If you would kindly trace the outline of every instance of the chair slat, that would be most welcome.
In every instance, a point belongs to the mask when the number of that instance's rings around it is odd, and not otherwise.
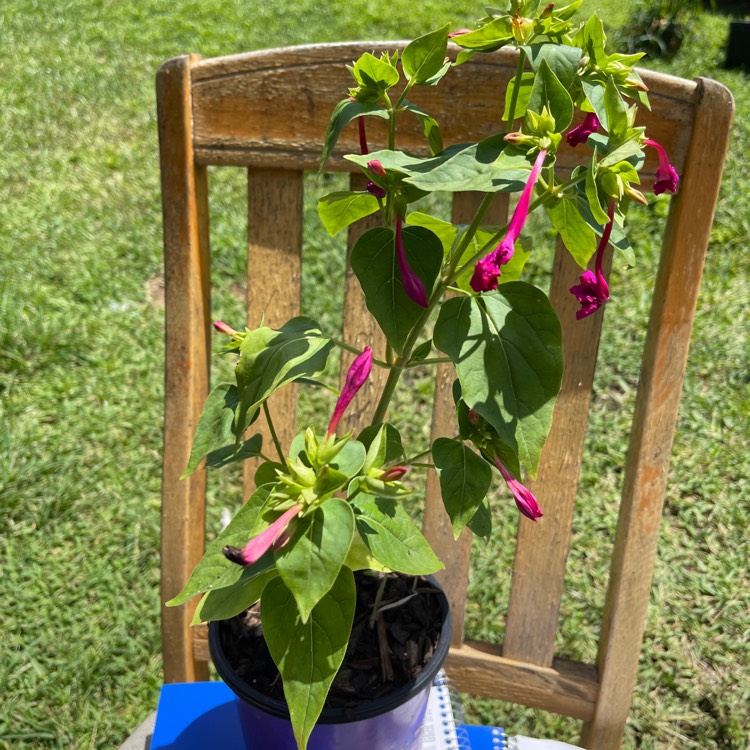
[[[303,227],[303,172],[272,169],[249,169],[248,174],[248,229],[247,316],[249,327],[257,327],[262,320],[269,327],[279,327],[292,317],[300,314],[302,233]],[[288,447],[295,434],[296,419],[297,389],[293,384],[274,394],[267,402],[277,436],[284,450]],[[277,456],[266,417],[262,414],[251,430],[262,434],[265,454],[271,456]],[[247,497],[254,487],[253,476],[259,460],[245,460],[244,482]]]
[[[425,510],[423,522],[423,531],[438,556],[445,563],[445,569],[436,574],[451,605],[453,630],[452,643],[458,647],[464,641],[464,626],[469,574],[472,534],[464,529],[458,540],[454,540],[451,523],[442,502],[438,477],[436,471],[430,471],[427,478]],[[431,442],[440,437],[448,437],[456,434],[457,430],[452,390],[455,373],[452,365],[437,365],[431,435]],[[483,198],[483,194],[465,192],[454,194],[452,209],[452,222],[467,224],[471,222]],[[483,223],[501,225],[506,222],[508,210],[508,195],[498,193],[486,213]]]
[[[348,262],[347,262],[342,331],[343,340],[361,350],[368,345],[372,347],[374,357],[385,361],[386,343],[385,338],[372,315],[368,312],[360,285]],[[349,430],[359,431],[368,423],[374,412],[378,398],[388,374],[386,370],[374,366],[367,382],[358,393],[339,423],[338,433],[343,434]],[[348,234],[347,261],[358,239],[368,230],[382,225],[379,212],[358,221],[350,227]],[[349,352],[342,352],[342,365],[340,373],[340,386],[343,387],[348,368],[356,355]],[[352,174],[350,181],[350,190],[363,190],[368,182],[363,175]]]
[[[604,750],[618,749],[634,688],[656,553],[666,483],[694,315],[733,114],[732,96],[726,88],[709,79],[699,79],[696,116],[688,159],[689,167],[681,177],[679,194],[672,201],[653,298],[627,462],[598,658],[601,687],[593,722],[585,727],[583,737],[588,747]]]
[[[555,406],[552,429],[543,451],[536,480],[529,483],[546,516],[536,523],[520,518],[503,651],[507,658],[548,666],[552,662],[576,497],[598,347],[603,317],[602,312],[579,321],[575,315],[580,306],[568,289],[577,281],[581,270],[560,241],[555,254],[549,298],[561,321],[565,366],[561,389]],[[610,270],[612,254],[608,251],[605,256],[605,273]]]
[[[161,598],[163,602],[178,594],[203,553],[205,530],[205,474],[199,471],[184,481],[179,478],[188,463],[193,435],[208,391],[209,365],[210,266],[207,227],[207,188],[205,167],[195,167],[192,159],[190,66],[199,58],[185,56],[168,61],[160,70],[157,79],[164,226],[166,347],[161,569]],[[176,608],[162,607],[162,628],[165,680],[171,682],[206,679],[208,669],[194,659],[189,627],[196,602]]]

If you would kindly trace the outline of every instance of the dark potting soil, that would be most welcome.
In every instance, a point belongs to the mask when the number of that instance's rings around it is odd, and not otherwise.
[[[353,703],[377,698],[406,684],[418,675],[431,658],[440,638],[442,613],[436,590],[425,578],[389,573],[381,605],[380,621],[371,628],[369,620],[381,578],[362,572],[356,572],[357,600],[350,641],[343,664],[332,685],[325,708],[345,708]],[[228,621],[222,635],[222,647],[235,672],[257,690],[280,701],[284,701],[281,679],[263,638],[259,603]],[[401,602],[398,606],[387,607],[394,602]]]

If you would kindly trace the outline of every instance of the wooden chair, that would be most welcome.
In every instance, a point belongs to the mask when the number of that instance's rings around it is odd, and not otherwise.
[[[440,502],[438,481],[430,479],[424,527],[437,553],[448,564],[443,579],[454,608],[454,643],[446,669],[460,690],[547,709],[583,720],[582,744],[600,750],[620,747],[635,682],[673,439],[693,318],[733,114],[733,101],[726,87],[702,77],[693,81],[642,71],[654,110],[641,115],[650,135],[666,147],[682,178],[666,224],[633,422],[597,663],[590,666],[557,659],[553,652],[602,315],[575,321],[576,302],[567,290],[579,273],[562,246],[556,252],[550,294],[563,323],[566,368],[553,426],[533,488],[545,506],[544,524],[520,523],[503,648],[463,640],[470,548],[468,536],[454,543]],[[166,291],[166,375],[162,531],[162,601],[179,592],[204,549],[205,477],[202,471],[181,482],[196,424],[208,391],[211,321],[207,167],[237,165],[248,170],[248,323],[278,325],[299,312],[304,170],[316,170],[329,114],[350,84],[345,66],[363,51],[390,50],[399,44],[347,43],[271,50],[206,60],[192,54],[167,61],[158,72],[157,87],[163,199]],[[458,67],[437,88],[415,91],[413,97],[440,121],[446,144],[481,139],[495,130],[501,118],[501,92],[517,68],[514,52],[505,50]],[[189,627],[192,607],[162,610],[164,667],[167,682],[206,679],[208,654],[205,629]],[[343,338],[362,347],[376,338],[355,280],[347,278]],[[437,373],[433,436],[454,434],[449,369]],[[353,124],[345,131],[329,170],[352,171],[340,154],[358,150],[357,129]],[[401,149],[422,150],[419,127],[404,121],[399,131]],[[477,201],[473,194],[457,194],[453,201],[454,221],[467,221]],[[296,393],[290,387],[276,399],[274,412],[294,415]],[[581,149],[561,149],[557,163],[569,169],[588,155]],[[384,135],[369,118],[371,148],[384,147]],[[642,177],[646,191],[653,181],[656,162],[647,161]],[[292,418],[280,428],[282,443],[295,434]],[[367,224],[366,220],[350,230],[349,247]],[[497,222],[504,221],[508,201],[495,207]],[[461,113],[448,105],[461,99]],[[362,413],[373,404],[364,397]]]

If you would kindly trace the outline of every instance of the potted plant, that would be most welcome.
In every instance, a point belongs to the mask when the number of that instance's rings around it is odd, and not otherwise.
[[[411,41],[399,54],[363,55],[350,66],[354,84],[334,109],[324,141],[323,165],[346,126],[358,127],[360,151],[346,156],[368,177],[366,190],[331,193],[319,202],[320,219],[332,235],[367,215],[380,214],[382,226],[364,233],[350,253],[367,305],[388,342],[383,358],[325,334],[314,320],[298,316],[280,327],[237,330],[220,321],[214,327],[228,339],[224,350],[237,358],[235,382],[219,384],[209,396],[198,425],[186,476],[203,464],[213,469],[250,457],[261,458],[252,496],[212,543],[172,606],[202,594],[194,621],[209,621],[212,655],[225,680],[254,708],[247,708],[253,732],[271,731],[275,747],[341,747],[362,741],[375,750],[414,747],[432,676],[444,659],[451,637],[445,599],[425,577],[443,567],[403,506],[403,498],[417,491],[419,472],[438,471],[445,506],[456,536],[466,527],[483,538],[491,533],[487,494],[497,476],[506,484],[524,518],[533,523],[543,514],[538,501],[521,480],[534,474],[549,429],[563,368],[560,323],[544,291],[519,279],[529,255],[521,236],[529,212],[543,210],[582,270],[569,291],[580,301],[579,320],[597,312],[611,296],[602,261],[611,243],[628,261],[631,251],[623,226],[630,201],[647,202],[636,186],[647,146],[659,154],[654,192],[674,192],[679,179],[663,148],[634,124],[638,104],[648,105],[646,88],[633,67],[640,56],[608,52],[601,20],[573,21],[581,0],[560,8],[534,0],[506,0],[469,30],[444,27]],[[431,87],[476,53],[490,53],[508,44],[518,48],[518,68],[505,93],[505,113],[496,134],[477,143],[444,146],[436,119],[408,99],[414,87]],[[389,405],[408,367],[453,363],[457,433],[406,450],[396,425],[387,421]],[[290,383],[315,386],[335,345],[356,354],[326,429],[311,424],[286,447],[277,440],[267,398]],[[434,191],[482,191],[486,195],[469,226],[457,226],[419,210],[418,201]],[[370,424],[356,434],[337,429],[342,416],[374,366],[388,373]],[[418,117],[426,137],[426,157],[397,150],[398,121]],[[488,226],[482,221],[496,192],[520,195],[507,226]],[[560,147],[587,149],[586,163],[564,176],[555,171],[555,155]],[[370,153],[366,125],[374,117],[387,122],[388,148]],[[263,412],[274,443],[266,447],[252,425]],[[347,740],[333,739],[331,726],[343,723]],[[400,740],[390,732],[398,724],[406,728]],[[390,725],[379,711],[396,712]],[[451,39],[461,50],[448,56]]]

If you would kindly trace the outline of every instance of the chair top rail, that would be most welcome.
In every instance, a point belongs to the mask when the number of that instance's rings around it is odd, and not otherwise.
[[[407,42],[371,42],[365,41],[272,49],[198,61],[191,68],[195,157],[198,164],[274,167],[285,169],[318,169],[322,141],[333,106],[344,97],[352,81],[345,66],[364,51],[379,52],[402,48]],[[427,111],[438,113],[445,145],[479,140],[495,133],[502,122],[502,90],[515,73],[517,56],[514,50],[505,49],[490,55],[479,55],[454,69],[438,86],[413,89],[409,98]],[[640,121],[649,126],[649,134],[666,147],[679,172],[683,168],[691,132],[697,82],[641,69],[640,73],[648,88],[653,112],[643,112]],[[357,167],[343,159],[343,153],[359,151],[356,127],[346,127],[326,168],[333,171],[356,171]],[[418,119],[405,116],[399,121],[399,148],[423,154],[424,140]],[[572,149],[563,144],[558,153],[558,166],[568,171],[591,158],[587,149]],[[366,119],[371,150],[384,147],[386,140],[385,122],[373,117]],[[649,153],[641,176],[646,190],[652,184],[657,163],[655,155]],[[449,105],[459,97],[464,103],[460,110]],[[455,56],[459,48],[451,44],[448,55]]]

